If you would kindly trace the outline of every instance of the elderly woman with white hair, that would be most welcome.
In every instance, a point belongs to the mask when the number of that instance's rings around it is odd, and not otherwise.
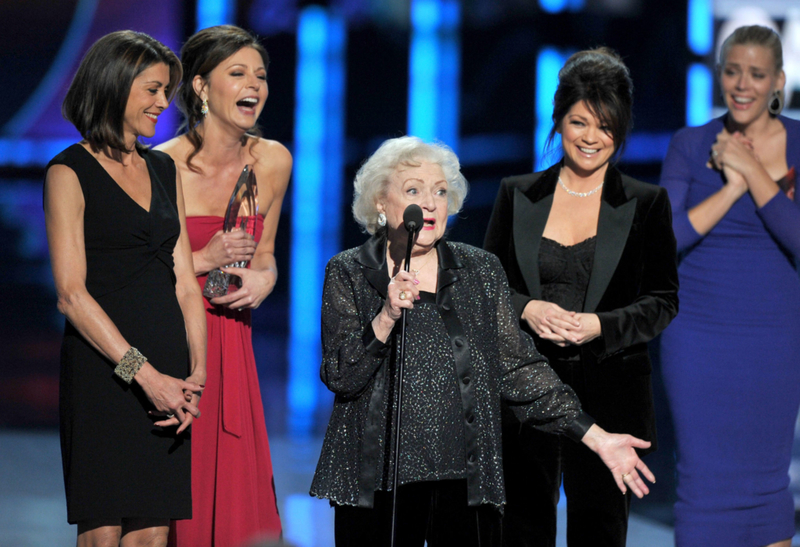
[[[623,493],[628,486],[639,498],[649,491],[639,475],[655,480],[634,450],[650,444],[628,435],[608,434],[583,412],[573,391],[558,379],[529,336],[521,331],[512,306],[506,276],[497,258],[486,251],[444,239],[448,216],[459,212],[468,190],[455,153],[443,144],[427,144],[414,136],[387,140],[361,168],[355,178],[354,217],[372,236],[364,245],[338,254],[327,265],[322,304],[323,382],[337,395],[310,494],[330,500],[335,509],[336,546],[389,545],[392,525],[392,487],[395,428],[392,409],[396,404],[399,325],[402,309],[408,309],[395,538],[401,546],[499,545],[501,508],[505,502],[501,455],[501,400],[505,400],[521,423],[568,436],[597,452],[614,474]],[[410,272],[404,268],[408,236],[403,223],[404,210],[413,203],[423,210],[423,225],[411,251]]]

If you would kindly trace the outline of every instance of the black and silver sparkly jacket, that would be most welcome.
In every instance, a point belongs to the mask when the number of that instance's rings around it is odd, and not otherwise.
[[[546,431],[561,432],[578,441],[594,421],[583,412],[573,391],[561,382],[534,345],[532,338],[520,330],[504,272],[496,256],[475,247],[440,240],[438,244],[439,276],[436,304],[451,342],[462,405],[469,506],[491,504],[499,507],[505,503],[501,453],[501,401],[505,402],[521,422]],[[384,439],[389,439],[394,364],[398,353],[375,337],[371,323],[383,305],[389,281],[385,258],[386,236],[376,235],[361,246],[338,254],[327,264],[322,305],[322,380],[335,395],[334,405],[310,493],[338,505],[372,507],[375,490],[387,490],[387,474],[383,461],[391,461]]]

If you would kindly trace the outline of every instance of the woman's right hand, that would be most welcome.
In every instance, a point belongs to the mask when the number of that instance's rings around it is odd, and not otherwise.
[[[522,317],[534,333],[541,338],[552,342],[564,348],[569,342],[565,337],[555,332],[555,330],[567,331],[573,328],[580,328],[580,323],[576,317],[576,312],[568,311],[553,303],[539,300],[530,300],[523,310]]]
[[[741,171],[748,162],[758,162],[752,141],[738,132],[731,134],[724,130],[717,135],[717,139],[712,148],[710,163],[712,167],[722,172],[726,180],[725,190],[733,194],[734,199],[738,199],[749,191],[747,180]]]
[[[384,302],[383,312],[393,321],[395,322],[401,317],[402,309],[413,309],[413,302],[419,299],[418,281],[415,274],[411,272],[401,271],[390,281],[387,290],[387,297]]]
[[[200,417],[200,412],[196,405],[186,399],[186,392],[202,392],[203,387],[199,384],[179,379],[160,373],[150,363],[145,363],[134,377],[137,382],[142,388],[146,396],[156,409],[156,411],[166,414],[174,414],[180,423],[177,433],[179,434],[189,427],[194,419]]]
[[[209,267],[207,271],[243,261],[249,261],[253,258],[257,245],[252,235],[242,230],[237,229],[227,233],[220,230],[212,236],[208,243],[201,251],[204,261]]]
[[[419,282],[413,272],[401,271],[391,279],[387,288],[387,296],[380,312],[372,322],[373,330],[377,338],[383,342],[387,340],[397,320],[401,317],[403,309],[412,309],[414,301],[420,299],[418,286]]]

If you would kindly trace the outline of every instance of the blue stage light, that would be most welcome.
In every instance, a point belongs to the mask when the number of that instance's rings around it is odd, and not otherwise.
[[[695,55],[704,56],[708,54],[712,50],[713,32],[712,0],[688,0],[687,36],[688,44],[691,50]]]
[[[538,53],[536,69],[535,103],[534,156],[534,170],[539,171],[549,166],[549,162],[545,161],[544,153],[546,140],[552,126],[553,100],[558,84],[558,72],[572,52],[563,52],[551,47],[545,47]]]
[[[196,31],[209,27],[225,24],[235,24],[236,16],[236,0],[197,0],[196,9]]]
[[[713,81],[712,73],[707,65],[700,63],[695,63],[689,66],[687,77],[686,112],[686,124],[690,126],[696,126],[701,125],[709,121],[712,115]]]
[[[291,434],[302,435],[311,433],[315,412],[320,400],[319,369],[321,358],[319,316],[325,264],[340,248],[339,238],[342,192],[342,170],[344,146],[344,65],[346,34],[344,20],[319,6],[309,6],[300,13],[297,35],[298,52],[295,115],[294,172],[292,187],[292,237],[291,252],[289,370],[288,386],[289,430]]]
[[[576,12],[582,10],[585,4],[585,0],[539,0],[539,5],[542,10],[548,13],[557,13],[569,10],[569,11]]]
[[[460,43],[459,39],[460,5],[457,0],[413,0],[411,6],[412,29],[409,65],[409,95],[407,132],[426,141],[441,140],[457,152],[459,133]]]

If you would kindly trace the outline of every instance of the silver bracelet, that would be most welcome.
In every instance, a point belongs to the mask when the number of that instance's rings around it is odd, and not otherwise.
[[[147,358],[138,351],[135,347],[131,347],[120,360],[114,371],[117,376],[127,383],[131,385],[136,374],[147,360]]]

